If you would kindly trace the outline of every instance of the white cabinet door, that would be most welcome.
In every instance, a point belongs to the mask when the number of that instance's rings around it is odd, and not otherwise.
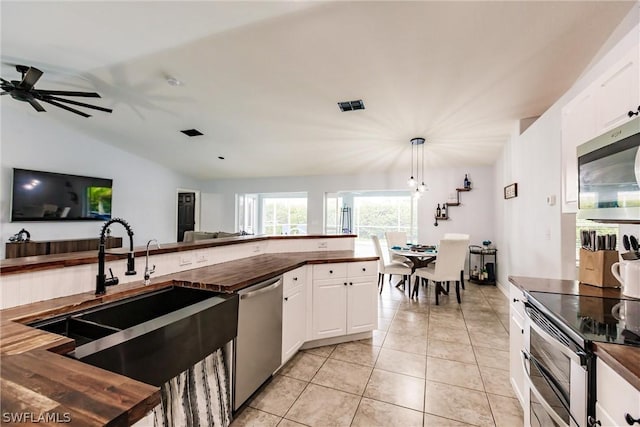
[[[510,288],[510,295],[511,299],[510,308],[510,328],[509,332],[510,344],[510,380],[515,393],[524,409],[526,406],[526,396],[528,392],[525,385],[525,373],[522,366],[521,357],[521,351],[525,348],[525,335],[524,304],[523,306],[524,297],[522,291],[511,283]]]
[[[342,278],[323,280],[314,280],[313,285],[313,339],[319,339],[332,337],[346,334],[346,303],[347,281],[346,277]]]
[[[289,291],[283,299],[283,325],[282,348],[282,365],[293,356],[305,341],[306,331],[306,303],[305,286],[297,286]]]
[[[640,392],[599,358],[596,361],[596,389],[597,397],[596,416],[601,423],[602,427],[615,426],[623,426],[628,425],[625,420],[625,416],[628,412],[634,419],[640,418]]]
[[[597,127],[596,134],[601,134],[617,126],[621,125],[630,119],[628,115],[628,111],[637,111],[640,101],[638,54],[638,49],[634,48],[622,59],[606,71],[596,83]]]
[[[350,334],[370,331],[377,328],[377,321],[378,317],[377,312],[377,285],[374,278],[363,278],[353,279],[349,278],[349,285],[347,291],[347,333]]]
[[[577,213],[578,187],[578,171],[576,147],[596,136],[596,109],[595,96],[590,88],[582,93],[564,107],[562,111],[562,209],[563,213]]]

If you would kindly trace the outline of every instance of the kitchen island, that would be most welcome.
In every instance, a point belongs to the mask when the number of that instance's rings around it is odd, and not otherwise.
[[[109,302],[172,286],[190,286],[221,292],[235,292],[256,282],[310,264],[375,262],[378,258],[357,256],[352,250],[308,250],[300,252],[263,253],[176,272],[153,278],[153,283],[146,287],[140,280],[108,288],[106,295],[95,296],[93,292],[85,292],[8,308],[0,311],[0,339],[2,415],[18,417],[37,417],[43,414],[53,417],[67,417],[79,425],[130,425],[140,419],[160,402],[160,394],[158,388],[83,363],[63,355],[76,348],[72,339],[30,327],[24,324],[66,313],[71,313]],[[77,253],[78,259],[74,260],[72,254],[64,256],[56,255],[53,261],[40,257],[26,261],[23,272],[42,269],[47,271],[90,262],[96,259],[94,254]],[[191,250],[200,250],[222,246],[228,247],[233,242],[201,242],[186,245]],[[164,254],[172,255],[177,252],[188,252],[185,247],[177,243],[175,252],[165,246],[162,250]],[[15,259],[6,264],[11,274],[19,274],[20,267]],[[316,237],[325,243],[331,236]],[[249,243],[244,239],[239,237],[236,243]],[[249,244],[255,244],[255,237]]]

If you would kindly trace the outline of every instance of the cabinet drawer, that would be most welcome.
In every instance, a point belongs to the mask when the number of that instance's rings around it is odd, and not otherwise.
[[[347,264],[347,275],[351,278],[355,277],[370,276],[375,276],[377,272],[377,263],[374,261],[363,261],[361,262],[355,262]]]
[[[347,274],[347,265],[344,263],[336,263],[334,264],[322,264],[313,266],[313,280],[324,279],[345,278]]]
[[[598,357],[596,360],[596,371],[597,405],[604,411],[613,422],[613,425],[620,426],[627,425],[624,417],[627,412],[634,418],[640,417],[640,392],[629,383]]]
[[[526,298],[522,290],[518,287],[510,283],[510,303],[511,309],[517,313],[520,317],[524,319],[525,315],[524,305],[524,301],[526,301]]]
[[[289,271],[283,274],[283,293],[286,295],[290,290],[303,285],[306,283],[306,267],[299,267],[299,268]]]

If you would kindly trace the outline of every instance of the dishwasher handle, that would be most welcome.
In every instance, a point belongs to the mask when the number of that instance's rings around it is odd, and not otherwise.
[[[282,281],[281,276],[270,281],[266,281],[260,284],[250,287],[249,290],[239,292],[240,299],[245,299],[253,297],[273,290],[277,288],[282,285]]]

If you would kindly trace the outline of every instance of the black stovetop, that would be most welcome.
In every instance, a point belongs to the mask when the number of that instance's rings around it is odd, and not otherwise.
[[[621,305],[625,305],[627,312],[634,312],[640,315],[640,300],[631,300],[625,299],[550,293],[533,291],[527,293],[536,300],[531,302],[539,308],[535,301],[541,304],[554,316],[564,324],[558,327],[567,327],[575,334],[581,337],[586,342],[604,342],[635,346],[640,346],[640,316],[636,315],[627,316],[625,320],[621,320],[617,310]]]

